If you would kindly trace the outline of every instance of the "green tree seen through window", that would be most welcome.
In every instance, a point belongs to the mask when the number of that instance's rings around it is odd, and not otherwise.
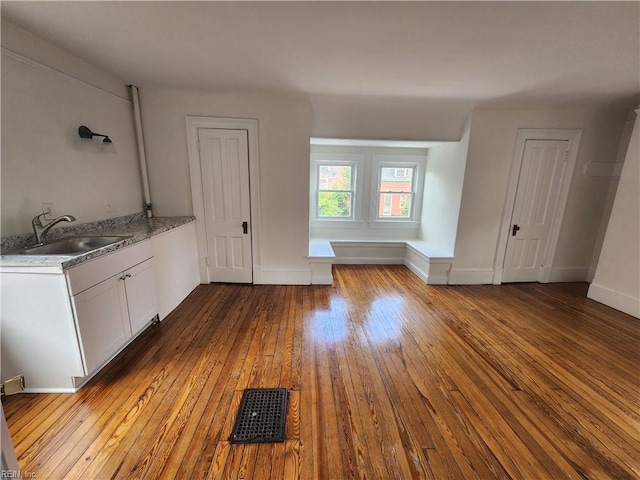
[[[342,218],[351,216],[352,200],[352,166],[348,165],[320,165],[319,172],[318,216],[325,218]]]

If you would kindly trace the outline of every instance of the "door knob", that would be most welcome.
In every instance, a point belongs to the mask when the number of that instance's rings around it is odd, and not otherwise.
[[[248,233],[248,223],[249,222],[245,221],[241,223],[243,224],[242,225],[243,233],[246,234]]]
[[[516,235],[518,230],[520,230],[520,227],[517,225],[513,225],[512,230],[512,236],[514,236]]]

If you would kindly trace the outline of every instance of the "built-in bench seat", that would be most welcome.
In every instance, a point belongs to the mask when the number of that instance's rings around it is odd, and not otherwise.
[[[329,285],[333,284],[332,269],[332,265],[335,260],[335,254],[333,249],[329,240],[315,239],[311,239],[309,243],[309,252],[308,256],[311,273],[311,284]]]
[[[311,239],[309,246],[309,259],[313,284],[332,284],[333,280],[331,272],[332,264],[404,264],[429,285],[447,284],[449,272],[453,261],[453,257],[435,249],[426,242],[417,240],[345,240]]]
[[[410,240],[406,242],[406,251],[404,264],[424,281],[428,284],[433,285],[444,285],[448,284],[449,272],[453,263],[454,257],[438,250],[430,246],[427,242],[416,240]]]

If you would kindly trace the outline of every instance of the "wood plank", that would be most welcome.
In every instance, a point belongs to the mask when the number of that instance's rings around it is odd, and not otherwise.
[[[76,408],[69,408],[63,417],[58,417],[61,427],[54,438],[49,439],[47,448],[40,451],[43,455],[40,462],[49,455],[51,459],[42,465],[32,465],[29,461],[29,451],[25,452],[28,468],[36,468],[44,475],[54,475],[50,469],[58,469],[55,475],[64,476],[71,466],[78,463],[79,458],[91,458],[90,455],[85,455],[86,445],[104,433],[103,423],[112,418],[114,412],[120,411],[127,402],[115,402],[116,398],[131,400],[135,406],[134,398],[145,398],[144,392],[154,391],[156,385],[154,381],[149,382],[147,367],[157,353],[157,347],[147,351],[142,355],[138,352],[139,362],[134,363],[130,361],[134,348],[130,348],[113,364],[113,368],[106,369],[93,379],[76,397]],[[145,339],[156,335],[158,330],[153,327],[134,343],[145,346]],[[100,386],[103,381],[115,383],[119,388],[104,389]],[[169,365],[160,365],[158,374],[163,378],[168,370]],[[105,405],[104,413],[96,415],[95,408],[99,405]],[[183,339],[190,341],[197,331]],[[186,304],[185,308],[189,309],[192,305]],[[109,439],[106,435],[100,438]],[[87,464],[86,460],[79,465]]]
[[[334,265],[334,286],[201,285],[159,326],[148,329],[77,394],[21,395],[1,399],[22,469],[43,478],[171,479],[175,478],[328,479],[346,478],[503,479],[524,478],[629,479],[640,478],[640,321],[586,298],[586,284],[526,284],[495,286],[428,286],[402,265]],[[285,443],[231,445],[228,440],[244,388],[281,386],[290,390]]]
[[[128,478],[139,478],[145,475],[155,455],[173,439],[171,426],[179,414],[198,373],[204,358],[197,355],[210,349],[214,350],[217,344],[195,342],[192,348],[179,352],[167,363],[154,380],[152,387],[138,397],[138,401],[124,415],[102,416],[105,422],[101,424],[102,435],[90,444],[84,454],[93,459],[88,465],[77,464],[66,474],[73,477],[97,478],[99,473],[113,455],[114,451],[122,446],[121,437],[130,436],[136,440],[127,451],[127,456],[124,462],[119,465],[119,471]],[[204,323],[198,332],[200,336],[206,336],[213,325]],[[135,451],[140,456],[135,464],[130,461]],[[159,408],[162,403],[171,405],[170,409]],[[166,444],[159,444],[158,439],[167,439]],[[164,462],[156,462],[155,466],[164,465]],[[143,428],[152,424],[155,429]],[[169,377],[169,371],[175,374]]]

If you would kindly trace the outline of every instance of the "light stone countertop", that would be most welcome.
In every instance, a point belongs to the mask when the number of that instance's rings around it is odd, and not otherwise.
[[[123,240],[82,254],[66,255],[0,255],[0,267],[58,267],[62,269],[66,269],[145,240],[196,220],[194,216],[166,217],[154,217],[148,220],[142,213],[123,217],[51,230],[49,241],[73,235],[102,236],[129,236]],[[29,241],[33,242],[33,235],[20,235],[2,239],[2,250],[5,250],[24,247]]]

